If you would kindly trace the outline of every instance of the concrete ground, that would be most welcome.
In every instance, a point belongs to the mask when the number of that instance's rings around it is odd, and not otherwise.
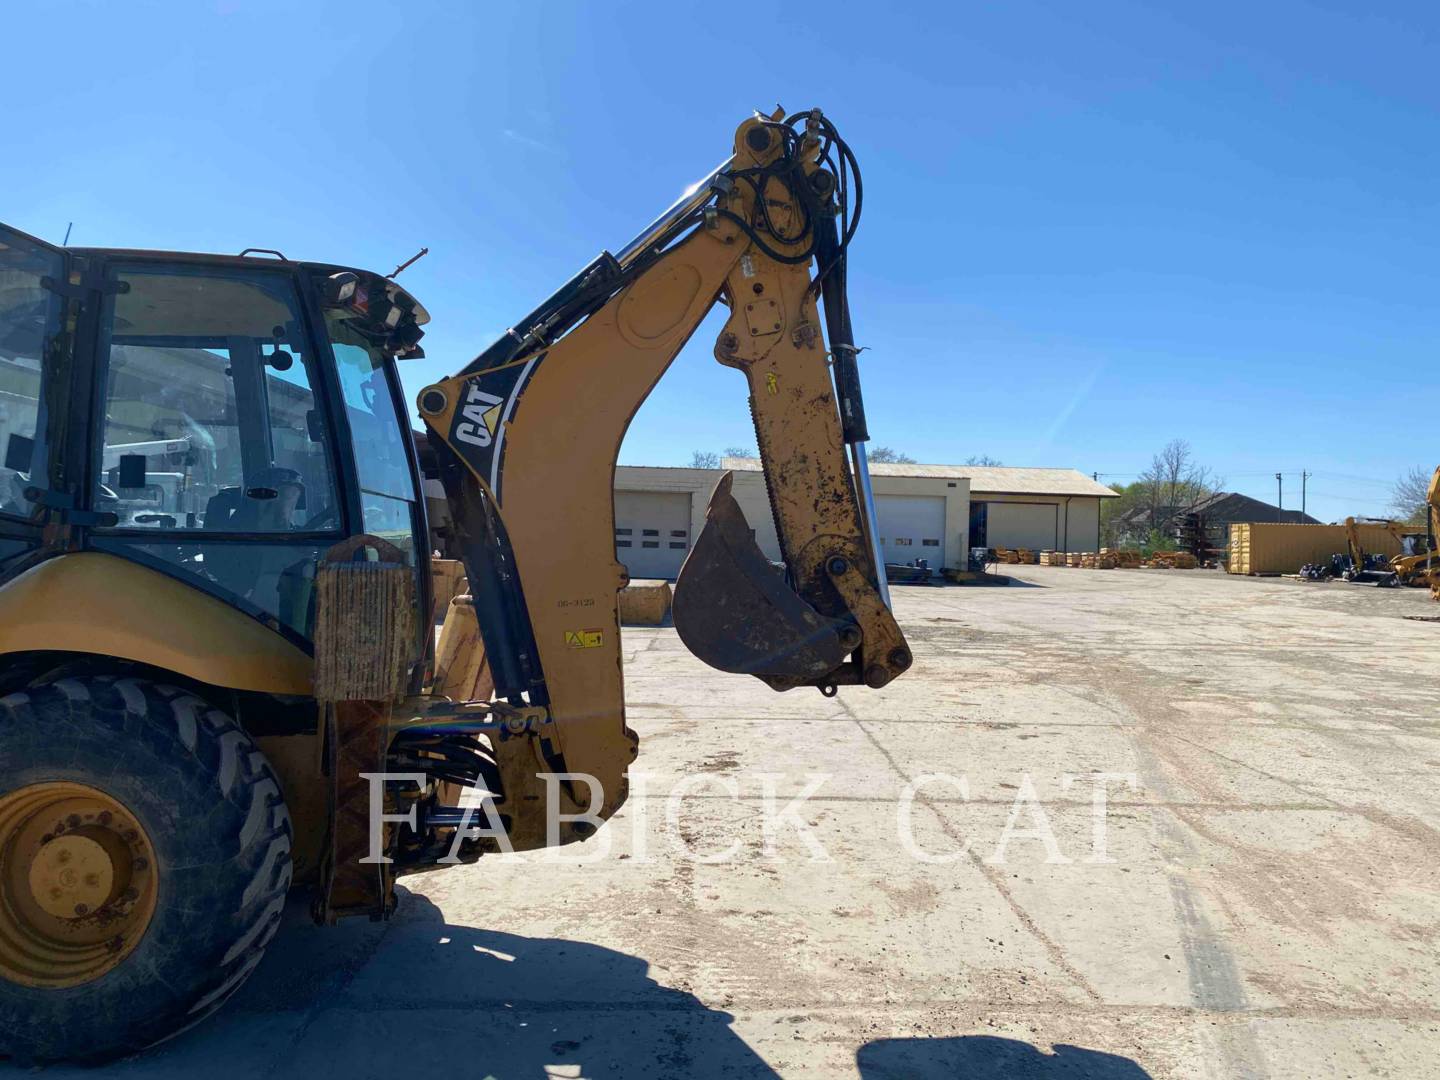
[[[407,1075],[476,1078],[989,1078],[1420,1077],[1440,1074],[1440,624],[1400,618],[1440,613],[1424,593],[1172,571],[1093,571],[1025,566],[1011,588],[898,588],[895,603],[918,663],[891,689],[775,694],[753,680],[711,672],[689,657],[670,628],[625,632],[631,724],[640,732],[644,792],[576,856],[608,855],[586,864],[531,855],[411,878],[394,922],[312,930],[299,903],[252,981],[219,1017],[146,1056],[102,1070],[117,1077]],[[818,861],[791,818],[765,849],[765,784],[779,806],[824,776],[797,816],[829,861]],[[908,851],[898,836],[903,792],[920,776],[935,773],[910,805]],[[1092,802],[1096,774],[1115,774],[1103,817]]]

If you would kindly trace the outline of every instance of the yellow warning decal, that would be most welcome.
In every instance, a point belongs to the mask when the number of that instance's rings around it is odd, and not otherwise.
[[[603,641],[603,632],[599,629],[565,631],[565,642],[568,647],[581,649],[602,647]]]

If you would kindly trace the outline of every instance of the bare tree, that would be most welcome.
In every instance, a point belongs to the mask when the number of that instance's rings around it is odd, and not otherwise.
[[[1423,523],[1427,516],[1427,494],[1433,471],[1422,466],[1415,466],[1408,470],[1397,479],[1392,488],[1392,501],[1391,508],[1396,517],[1408,523]]]
[[[752,448],[741,446],[729,446],[724,449],[723,456],[737,458],[753,458],[757,456],[756,451]]]
[[[910,464],[915,462],[914,458],[886,446],[876,446],[869,450],[867,457],[870,462],[881,463]]]
[[[715,469],[720,466],[720,457],[712,451],[703,451],[697,450],[692,452],[692,456],[689,467],[700,469]]]
[[[1004,464],[999,460],[983,454],[981,455],[973,455],[966,459],[965,464],[970,466],[989,467],[999,467]]]
[[[1195,462],[1190,444],[1182,439],[1174,439],[1154,456],[1149,466],[1138,478],[1143,487],[1139,498],[1147,508],[1152,527],[1168,533],[1176,516],[1183,510],[1216,491],[1223,482],[1212,470]]]

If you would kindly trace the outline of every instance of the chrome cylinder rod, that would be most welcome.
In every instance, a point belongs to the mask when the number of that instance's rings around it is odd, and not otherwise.
[[[872,559],[876,570],[876,583],[880,595],[887,608],[893,610],[883,554],[878,533],[878,521],[868,465],[868,459],[864,442],[859,441],[851,443],[852,463],[864,518],[863,524],[868,534]]]
[[[731,166],[734,160],[732,156],[686,190],[681,197],[616,254],[615,258],[622,268],[627,267],[652,246],[661,235],[682,218],[698,209],[712,198],[714,181]]]

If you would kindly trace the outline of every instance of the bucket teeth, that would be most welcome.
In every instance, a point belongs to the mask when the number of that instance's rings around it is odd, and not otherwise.
[[[789,587],[781,571],[763,556],[743,513],[731,492],[733,475],[727,472],[718,482],[708,507],[705,525],[681,569],[674,591],[673,619],[680,638],[695,656],[718,670],[755,675],[774,685],[796,685],[821,679],[842,665],[846,652],[838,633],[839,623],[820,614]]]

